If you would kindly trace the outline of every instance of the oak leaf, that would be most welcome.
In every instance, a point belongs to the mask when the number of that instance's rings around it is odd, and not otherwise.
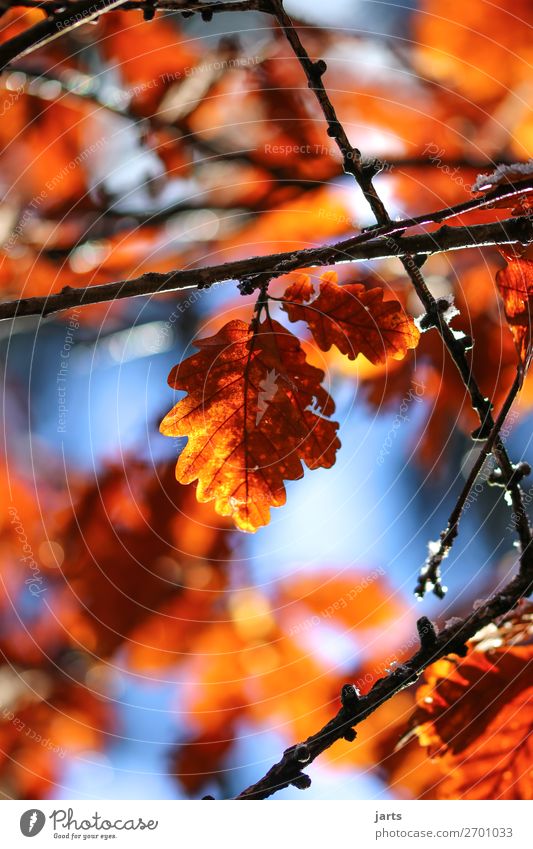
[[[533,296],[533,261],[525,259],[513,259],[505,268],[498,271],[496,275],[497,285],[504,304],[505,313],[515,344],[522,367],[527,368],[530,362],[532,353],[532,335],[531,331]]]
[[[375,365],[382,363],[389,357],[402,360],[408,349],[416,347],[420,334],[412,318],[407,315],[398,301],[383,301],[383,289],[377,287],[369,289],[359,283],[338,285],[336,272],[328,272],[321,277],[318,296],[308,275],[300,275],[287,289],[283,298],[284,308],[293,322],[300,320],[306,321],[319,348],[326,352],[334,345],[351,360],[362,354]]]
[[[178,482],[189,483],[198,480],[197,497],[201,502],[214,501],[216,510],[220,515],[232,517],[239,529],[252,532],[269,521],[269,507],[284,505],[286,498],[284,481],[300,479],[303,475],[302,461],[311,469],[332,467],[339,444],[336,434],[338,425],[327,418],[334,410],[334,403],[322,384],[324,372],[307,363],[298,339],[278,323],[268,318],[254,331],[241,320],[231,321],[213,336],[196,342],[199,351],[175,367],[168,376],[170,385],[189,394],[166,415],[161,424],[161,432],[170,436],[189,436],[188,443],[181,453],[176,468]]]
[[[429,755],[437,759],[448,777],[438,788],[438,798],[499,799],[530,799],[533,791],[531,760],[533,756],[533,685],[532,681],[533,657],[533,617],[531,605],[527,605],[521,619],[508,622],[499,629],[493,625],[484,630],[470,647],[469,655],[460,662],[448,659],[439,660],[425,671],[426,683],[418,689],[414,731],[421,745],[428,747]]]

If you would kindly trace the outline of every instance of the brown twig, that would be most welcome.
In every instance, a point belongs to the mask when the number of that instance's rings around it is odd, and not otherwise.
[[[224,12],[238,12],[254,10],[268,11],[263,0],[230,0],[210,3],[196,2],[179,2],[179,0],[158,0],[146,2],[136,2],[132,0],[79,0],[79,2],[63,3],[65,2],[19,3],[30,8],[39,8],[46,13],[47,17],[0,45],[0,71],[5,69],[14,61],[30,54],[61,36],[120,7],[124,9],[146,11],[150,16],[155,11],[179,11],[186,14],[192,14],[198,12],[210,17],[215,13]]]
[[[309,87],[315,95],[328,125],[328,135],[334,139],[343,158],[344,170],[355,177],[378,222],[377,232],[390,226],[390,217],[372,182],[382,166],[381,162],[374,160],[367,162],[363,161],[360,151],[352,146],[338,117],[323,83],[322,78],[327,69],[326,63],[321,60],[313,63],[283,6],[283,0],[272,0],[273,11],[286,38],[306,75]],[[433,326],[437,329],[461,376],[470,396],[472,405],[479,417],[480,423],[479,438],[486,436],[494,426],[491,401],[482,394],[467,359],[464,343],[448,324],[438,304],[426,284],[417,258],[409,254],[401,254],[400,260],[426,310],[429,319],[425,327]],[[516,525],[522,552],[531,544],[531,530],[525,509],[520,484],[513,478],[514,468],[500,439],[496,439],[494,451],[505,480],[508,484],[514,512],[517,517]],[[465,212],[467,204],[455,208]],[[389,239],[394,245],[395,241],[389,232]]]
[[[229,280],[240,280],[264,273],[274,277],[299,268],[329,265],[347,262],[383,259],[393,256],[401,256],[402,252],[424,255],[453,250],[514,242],[533,237],[533,224],[527,219],[516,218],[505,221],[467,227],[443,227],[433,233],[396,238],[393,250],[385,238],[372,239],[369,234],[363,234],[364,238],[353,237],[328,246],[248,258],[213,266],[172,271],[165,273],[147,273],[132,279],[85,287],[66,287],[59,292],[45,296],[25,298],[0,303],[0,320],[26,316],[46,316],[65,309],[144,295],[154,295],[196,287],[203,288]]]
[[[304,741],[285,750],[281,759],[258,781],[250,786],[235,798],[241,800],[264,799],[291,785],[304,789],[310,785],[310,778],[301,771],[338,740],[346,739],[352,742],[355,738],[355,727],[401,690],[415,683],[424,669],[440,658],[452,653],[465,655],[465,642],[476,634],[483,627],[494,622],[514,608],[521,598],[528,596],[533,590],[533,560],[530,549],[522,555],[520,573],[487,601],[478,607],[468,616],[437,634],[430,622],[424,617],[417,623],[421,645],[419,650],[392,672],[378,680],[366,696],[359,697],[356,688],[351,685],[343,687],[343,703],[336,715],[316,733]]]
[[[506,418],[522,384],[523,376],[519,369],[489,435],[481,449],[449,517],[446,529],[441,533],[439,547],[435,552],[431,553],[420,573],[414,594],[422,598],[430,587],[439,598],[444,597],[446,591],[441,582],[441,563],[447,557],[458,534],[459,525],[467,499],[487,459],[492,452]],[[528,467],[520,463],[515,471],[514,480],[516,481],[528,472]]]

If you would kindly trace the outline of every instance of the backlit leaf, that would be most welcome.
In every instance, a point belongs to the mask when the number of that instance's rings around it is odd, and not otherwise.
[[[323,372],[307,363],[298,339],[274,320],[265,319],[255,335],[248,325],[238,320],[229,322],[215,336],[195,342],[200,351],[175,367],[169,377],[170,385],[189,394],[162,420],[161,430],[165,435],[190,437],[177,462],[176,477],[182,484],[198,480],[197,496],[200,501],[215,501],[215,508],[220,515],[231,516],[240,530],[253,531],[269,522],[269,507],[284,505],[286,498],[284,481],[303,477],[302,461],[311,469],[333,466],[339,442],[336,436],[337,424],[327,418],[334,410],[333,401],[322,385]]]
[[[504,303],[505,315],[515,342],[520,362],[524,368],[528,367],[532,352],[531,321],[531,312],[533,289],[533,261],[525,259],[515,259],[508,263],[506,268],[497,272],[496,277],[498,288]]]
[[[431,756],[437,758],[448,777],[438,789],[438,798],[501,799],[530,799],[533,791],[531,764],[533,753],[533,657],[531,604],[519,621],[511,621],[500,629],[492,625],[482,633],[465,660],[443,659],[429,667],[425,674],[426,683],[418,689],[414,731]],[[520,636],[523,642],[515,644]]]
[[[354,359],[361,353],[374,364],[382,363],[389,357],[402,360],[408,349],[416,347],[420,334],[413,321],[404,311],[398,301],[383,301],[383,290],[379,288],[366,289],[362,284],[354,283],[338,286],[336,272],[328,272],[321,277],[318,296],[308,275],[300,275],[287,289],[284,296],[284,307],[291,321],[303,320],[307,322],[317,344],[323,351],[328,351],[333,344],[350,359]]]

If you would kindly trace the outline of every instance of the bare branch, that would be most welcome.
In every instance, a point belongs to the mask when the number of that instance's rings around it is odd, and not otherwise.
[[[446,589],[442,587],[440,569],[443,560],[447,557],[458,534],[460,520],[467,500],[472,488],[476,482],[486,460],[492,452],[506,418],[522,384],[523,376],[519,369],[505,400],[501,410],[487,439],[482,447],[476,460],[460,493],[456,503],[450,515],[446,529],[441,534],[439,549],[431,554],[421,571],[415,591],[416,596],[423,597],[426,591],[431,587],[436,595],[442,599]],[[516,470],[520,473],[514,475],[515,483],[531,470],[524,464],[518,464]]]
[[[86,287],[66,287],[58,293],[38,297],[24,298],[0,303],[0,321],[23,316],[46,316],[65,309],[144,295],[153,295],[197,287],[204,288],[229,280],[239,280],[268,272],[271,278],[304,267],[331,265],[354,261],[364,261],[389,258],[406,254],[426,255],[445,251],[515,242],[533,238],[533,224],[526,218],[514,218],[505,221],[467,227],[450,227],[445,225],[434,233],[395,238],[393,246],[386,238],[372,238],[372,231],[333,244],[314,248],[255,257],[202,268],[178,270],[165,273],[147,273],[133,279]]]
[[[353,698],[346,698],[343,688],[342,706],[334,717],[316,733],[302,742],[285,750],[281,759],[259,780],[236,797],[240,800],[264,799],[291,785],[303,787],[301,779],[303,765],[307,766],[338,740],[345,739],[352,741],[355,737],[354,728],[402,689],[414,684],[425,669],[440,658],[452,653],[465,655],[465,642],[485,626],[496,621],[514,608],[521,598],[528,596],[533,590],[533,550],[531,546],[521,557],[521,568],[519,574],[483,604],[479,606],[466,617],[437,634],[432,626],[428,630],[426,617],[419,621],[418,626],[421,647],[408,661],[377,681],[367,695],[358,698],[357,689],[352,686]],[[309,776],[305,776],[307,780],[305,787],[310,785]]]
[[[61,36],[119,7],[130,10],[134,9],[144,11],[151,15],[155,11],[177,11],[188,13],[202,12],[206,15],[222,12],[239,12],[253,10],[269,12],[267,4],[261,0],[232,0],[208,3],[202,2],[179,2],[179,0],[158,0],[147,2],[134,2],[134,0],[82,0],[73,3],[55,2],[46,2],[40,3],[22,2],[18,5],[41,9],[47,13],[46,18],[0,45],[0,71],[5,69],[14,61],[30,54]]]
[[[390,217],[373,184],[373,179],[382,167],[382,163],[376,160],[364,162],[359,150],[352,146],[340,122],[321,78],[327,69],[326,63],[321,60],[315,63],[311,60],[283,6],[283,0],[271,0],[274,13],[307,78],[309,87],[316,96],[328,125],[328,135],[334,139],[343,158],[344,170],[355,178],[381,227],[387,228],[390,224]],[[403,254],[400,260],[426,310],[431,323],[438,331],[459,372],[470,395],[472,406],[479,416],[480,424],[479,437],[487,435],[494,426],[491,401],[483,395],[469,365],[463,342],[447,323],[436,300],[427,286],[420,268],[421,263],[411,255]],[[505,481],[509,486],[513,509],[517,517],[516,525],[522,552],[531,544],[532,536],[520,486],[514,476],[514,468],[499,437],[494,444],[494,453],[500,466]],[[462,204],[462,211],[466,211],[466,205]],[[488,193],[483,199],[487,201]]]

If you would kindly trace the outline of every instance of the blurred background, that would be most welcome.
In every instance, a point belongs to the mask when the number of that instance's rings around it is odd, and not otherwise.
[[[42,319],[18,319],[0,324],[4,421],[0,526],[0,794],[7,798],[231,798],[261,776],[287,746],[313,733],[337,711],[341,684],[354,680],[362,691],[417,648],[415,621],[422,613],[443,622],[466,611],[517,566],[509,511],[501,510],[501,491],[481,484],[468,506],[452,556],[443,564],[447,598],[416,600],[412,592],[430,540],[437,540],[477,451],[469,436],[476,424],[463,388],[435,333],[424,334],[417,350],[382,367],[314,349],[303,325],[294,326],[336,402],[342,446],[333,469],[307,472],[303,481],[288,484],[288,501],[255,536],[240,533],[175,480],[174,465],[184,442],[160,435],[158,423],[178,398],[166,383],[170,368],[193,351],[195,337],[209,335],[232,318],[249,319],[253,307],[231,281],[215,287],[90,306]],[[346,175],[298,64],[270,16],[253,10],[212,15],[159,13],[149,22],[135,10],[108,13],[16,62],[0,79],[0,284],[4,300],[138,276],[145,271],[169,271],[335,241],[375,222],[355,184]],[[467,200],[476,175],[530,156],[533,139],[530,16],[529,2],[336,0],[327,4],[285,0],[311,56],[328,62],[324,81],[353,145],[388,164],[375,181],[392,217],[409,216]],[[442,777],[416,741],[394,748],[409,727],[415,696],[405,691],[363,723],[355,744],[338,743],[313,767],[310,791],[284,790],[276,798],[432,798]],[[460,313],[453,325],[474,337],[473,364],[482,389],[498,406],[514,378],[517,356],[494,288],[494,273],[504,262],[495,248],[434,255],[423,268],[435,296],[453,294]],[[416,316],[421,312],[396,259],[336,266],[340,280],[380,286]],[[533,461],[531,446],[531,384],[527,380],[504,437],[512,458]],[[13,4],[0,17],[2,42],[42,19],[42,11]],[[499,210],[469,215],[470,224],[509,214]]]

